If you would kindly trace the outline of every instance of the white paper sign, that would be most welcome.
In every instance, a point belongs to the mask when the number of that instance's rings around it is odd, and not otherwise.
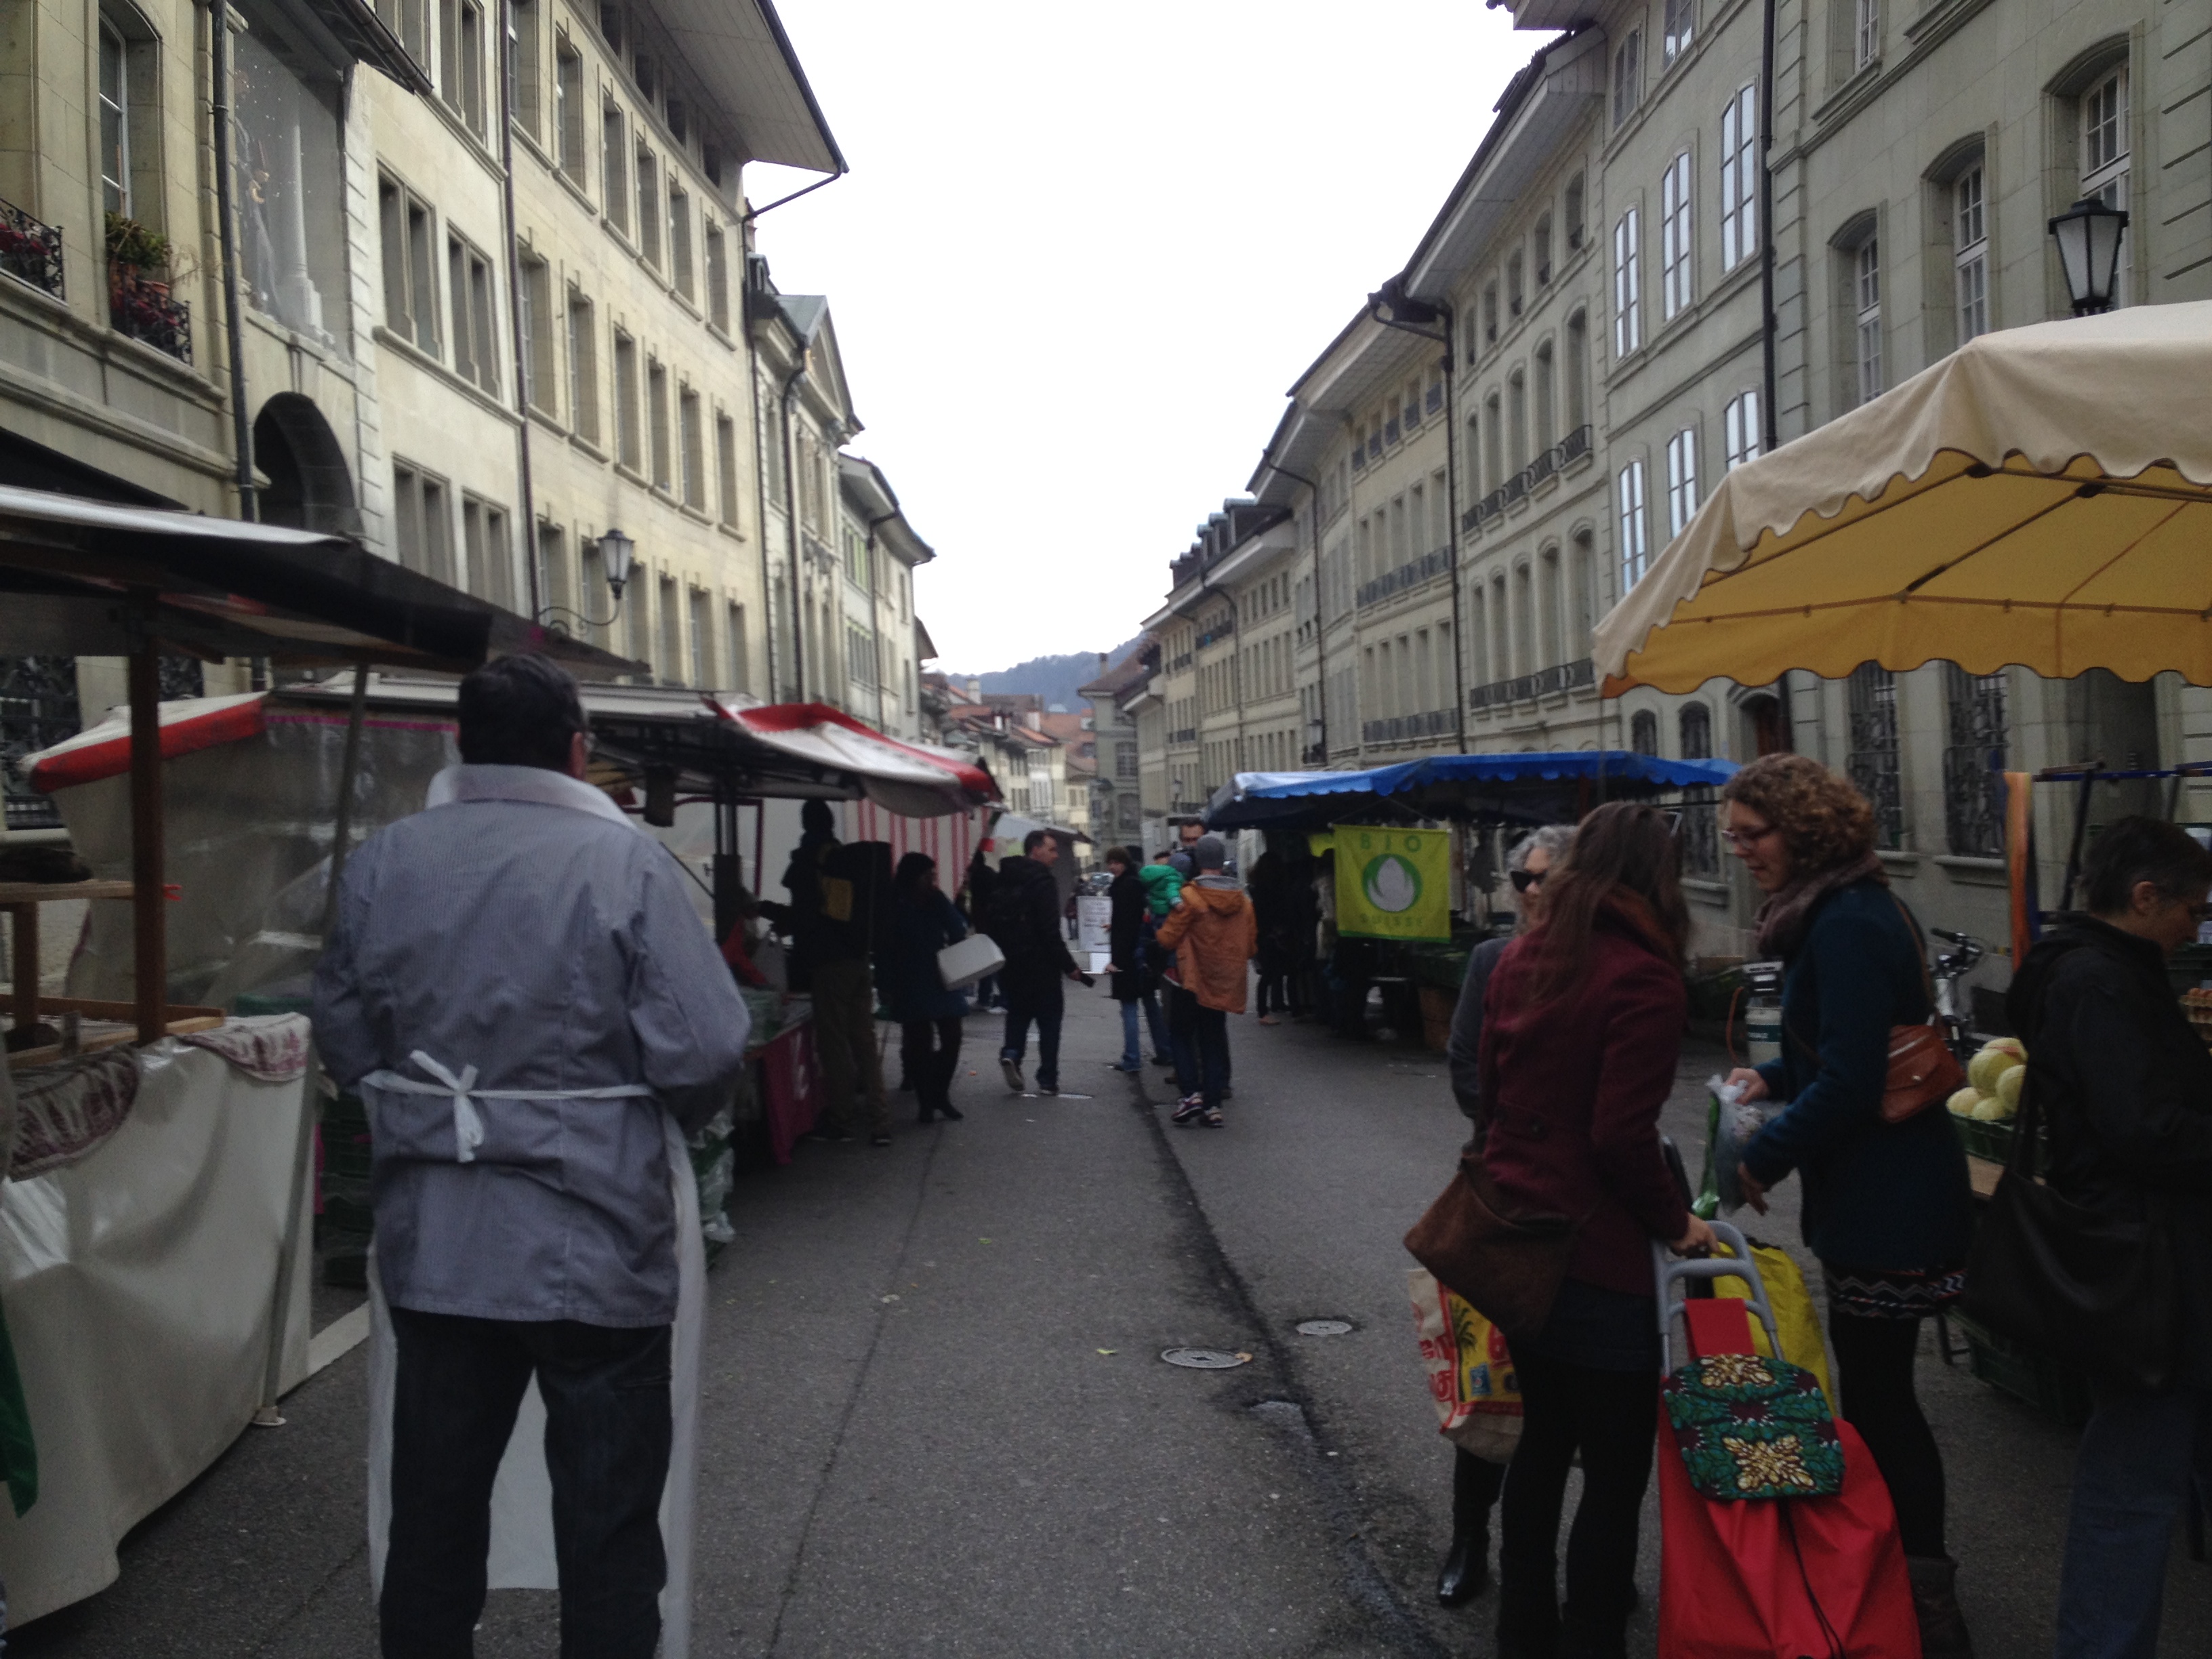
[[[1081,896],[1077,900],[1079,950],[1097,955],[1108,953],[1110,950],[1109,937],[1112,901],[1105,896]]]

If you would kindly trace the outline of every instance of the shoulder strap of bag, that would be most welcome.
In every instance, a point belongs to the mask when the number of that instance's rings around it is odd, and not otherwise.
[[[1931,973],[1929,968],[1924,939],[1916,918],[1893,890],[1884,889],[1906,924],[1914,943],[1916,960],[1921,970],[1929,1010],[1925,1024],[1935,1025],[1938,1017]],[[1784,1020],[1785,1030],[1811,1057],[1815,1066],[1820,1065],[1820,1054],[1817,1045],[1808,1042],[1801,1032]]]

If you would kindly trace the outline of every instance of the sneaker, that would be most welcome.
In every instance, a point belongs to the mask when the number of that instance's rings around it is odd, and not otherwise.
[[[1049,1084],[1039,1080],[1035,1091],[1039,1097],[1055,1097],[1060,1094],[1055,1082]]]
[[[1009,1089],[1018,1095],[1025,1091],[1019,1061],[1012,1058],[1001,1056],[1000,1062],[1002,1075]]]
[[[1127,1074],[1132,1074],[1140,1072],[1142,1068],[1139,1062],[1126,1060],[1104,1062],[1107,1069]]]
[[[1171,1115],[1171,1121],[1177,1124],[1186,1124],[1199,1117],[1206,1109],[1202,1097],[1195,1094],[1181,1099]]]
[[[1224,1124],[1224,1117],[1218,1108],[1205,1110],[1199,1120],[1204,1127],[1221,1128]]]

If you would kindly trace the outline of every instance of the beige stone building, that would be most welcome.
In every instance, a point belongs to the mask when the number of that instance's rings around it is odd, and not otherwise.
[[[1091,811],[1093,833],[1102,844],[1134,844],[1145,839],[1145,807],[1141,787],[1141,737],[1137,720],[1122,702],[1122,695],[1144,678],[1143,645],[1118,664],[1110,664],[1105,653],[1100,653],[1098,677],[1078,689],[1088,702],[1090,729],[1097,750]],[[1148,844],[1138,849],[1146,855],[1158,849]]]
[[[1771,85],[1765,10],[1743,0],[1521,0],[1517,25],[1569,31],[1538,51],[1501,98],[1493,125],[1412,256],[1300,378],[1249,489],[1172,568],[1152,670],[1120,694],[1139,732],[1144,808],[1165,818],[1238,771],[1271,767],[1272,692],[1221,709],[1200,644],[1244,617],[1286,542],[1292,606],[1291,677],[1308,765],[1358,766],[1429,751],[1610,747],[1738,759],[1792,745],[1853,773],[1876,803],[1887,862],[1928,921],[2005,936],[1990,765],[2033,769],[2091,756],[2143,765],[2212,757],[2212,696],[2176,684],[1964,676],[1947,665],[1747,687],[1715,681],[1690,696],[1598,699],[1588,661],[1589,628],[1650,567],[1723,472],[1914,374],[1977,331],[2064,314],[2067,301],[2045,221],[2086,192],[2130,211],[2122,303],[2212,296],[2212,39],[2185,7],[2141,0],[2008,11],[1972,0],[1892,9],[1875,0],[1777,0]],[[1704,810],[1686,819],[1688,869],[1707,952],[1740,951],[1753,902]],[[2067,804],[2051,794],[2040,843],[2063,857]]]

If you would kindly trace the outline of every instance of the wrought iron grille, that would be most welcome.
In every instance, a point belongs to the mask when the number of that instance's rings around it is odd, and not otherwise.
[[[1358,587],[1357,603],[1362,608],[1423,585],[1449,570],[1453,565],[1453,550],[1448,546],[1436,550]]]
[[[34,288],[59,297],[64,292],[64,260],[62,233],[5,201],[0,201],[0,270]]]
[[[1999,857],[2004,853],[2004,772],[2008,752],[2007,677],[2004,672],[1972,676],[1954,664],[1946,664],[1948,738],[1943,761],[1947,844],[1953,855]]]
[[[1477,710],[1535,699],[1539,696],[1592,688],[1595,684],[1593,660],[1587,658],[1564,664],[1552,665],[1534,674],[1496,681],[1471,689],[1468,694],[1469,708]]]
[[[118,331],[188,364],[192,361],[189,307],[167,294],[166,284],[155,284],[120,268],[111,268],[111,324]]]
[[[65,656],[0,657],[0,799],[4,799],[4,822],[9,830],[59,828],[63,821],[52,798],[32,790],[15,773],[19,759],[76,734],[82,726],[74,659]]]
[[[1905,828],[1895,676],[1890,672],[1869,661],[1854,670],[1848,681],[1850,736],[1846,772],[1874,807],[1877,847],[1893,849],[1904,846]]]
[[[1717,794],[1709,787],[1685,790],[1682,809],[1683,861],[1686,872],[1695,877],[1717,879],[1721,871]],[[1685,759],[1706,759],[1711,756],[1711,714],[1705,702],[1684,704],[1678,717],[1680,755]]]

